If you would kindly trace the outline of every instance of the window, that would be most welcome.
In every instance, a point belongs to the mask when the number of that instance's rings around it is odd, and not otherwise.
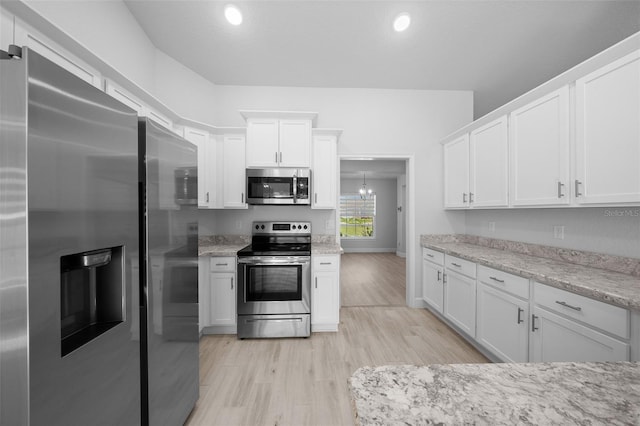
[[[340,197],[340,236],[343,238],[374,238],[375,236],[376,195],[374,194],[364,199],[358,194],[342,194]]]

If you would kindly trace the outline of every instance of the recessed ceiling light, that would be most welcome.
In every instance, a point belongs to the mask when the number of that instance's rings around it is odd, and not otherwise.
[[[411,20],[410,15],[407,13],[399,13],[401,14],[397,15],[393,23],[393,27],[396,32],[400,32],[404,31],[410,26]]]
[[[225,17],[230,24],[235,25],[239,25],[241,24],[243,19],[242,14],[238,8],[236,6],[232,5],[227,5],[224,11]]]

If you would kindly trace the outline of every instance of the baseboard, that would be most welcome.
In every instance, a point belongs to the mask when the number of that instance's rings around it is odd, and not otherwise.
[[[338,324],[333,323],[330,323],[326,324],[312,324],[311,327],[311,331],[312,333],[319,332],[337,332],[338,330]]]
[[[406,258],[406,252],[404,252],[396,251],[396,256],[403,258]]]
[[[214,334],[237,334],[237,325],[230,325],[224,326],[218,325],[220,326],[212,326],[204,327],[201,332],[201,335]]]

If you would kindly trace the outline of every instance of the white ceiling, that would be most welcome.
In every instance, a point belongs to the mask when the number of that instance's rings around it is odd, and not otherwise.
[[[640,1],[605,0],[505,1],[422,0],[414,1],[359,0],[235,1],[245,15],[243,25],[234,28],[223,19],[223,7],[231,1],[203,0],[124,0],[127,6],[156,47],[217,85],[247,85],[452,90],[473,90],[475,94],[475,116],[479,117],[635,32],[640,31]],[[403,10],[412,14],[412,26],[404,33],[394,33],[390,27],[394,16]]]

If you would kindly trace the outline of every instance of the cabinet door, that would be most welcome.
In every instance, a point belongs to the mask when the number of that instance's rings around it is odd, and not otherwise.
[[[247,146],[246,155],[246,167],[252,167],[256,168],[263,167],[277,167],[279,158],[279,123],[277,119],[251,119],[247,121],[247,131],[246,142]]]
[[[528,317],[529,309],[528,302],[522,300],[482,283],[478,283],[477,296],[477,328],[476,337],[477,341],[505,362],[528,362]]]
[[[422,264],[422,288],[423,300],[438,312],[443,313],[444,286],[443,281],[443,269],[442,267],[431,262],[423,259]]]
[[[610,337],[578,323],[547,311],[538,307],[534,307],[532,318],[532,357],[531,361],[538,362],[572,361],[576,362],[599,361],[629,361],[629,344]]]
[[[310,120],[279,120],[279,151],[278,162],[280,167],[293,167],[310,168],[311,137],[311,124]]]
[[[209,325],[236,325],[236,292],[235,273],[229,272],[223,273],[210,273],[210,318]]]
[[[507,117],[504,116],[471,132],[470,137],[470,183],[469,206],[474,207],[502,207],[508,205],[508,136]]]
[[[640,51],[636,51],[576,81],[576,179],[574,186],[576,202],[582,204],[613,203],[640,203],[640,102]]]
[[[99,72],[95,69],[72,55],[64,49],[27,25],[16,19],[15,34],[15,44],[22,46],[26,46],[75,75],[81,79],[102,90],[103,86],[102,78]]]
[[[448,143],[443,147],[444,155],[444,204],[445,208],[464,208],[469,207],[469,136],[466,134]]]
[[[198,261],[198,285],[199,331],[202,332],[202,329],[210,325],[210,286],[209,257],[200,257]]]
[[[224,208],[248,208],[245,199],[245,140],[244,136],[237,136],[225,135],[223,139],[224,175],[224,200],[223,202]]]
[[[315,272],[312,293],[312,306],[311,317],[312,327],[315,327],[314,331],[336,331],[339,321],[339,306],[338,273],[334,271],[327,272]]]
[[[512,204],[516,206],[533,205],[565,205],[570,203],[569,160],[569,88],[566,86],[511,113],[509,125],[510,133],[509,144],[511,159],[511,192]]]
[[[320,136],[314,136],[313,143],[312,192],[313,190],[312,208],[319,209],[335,209],[337,201],[337,139],[335,136],[324,135]]]
[[[209,133],[205,130],[187,127],[184,128],[184,138],[194,144],[198,147],[198,208],[214,208],[216,205],[215,176],[216,154],[215,145],[211,139]]]
[[[475,337],[476,325],[476,280],[469,278],[445,269],[444,308],[444,316],[466,333],[473,338]]]

